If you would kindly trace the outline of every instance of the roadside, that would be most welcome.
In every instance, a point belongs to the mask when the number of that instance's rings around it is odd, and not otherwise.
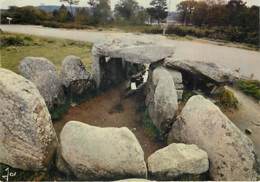
[[[0,25],[0,27],[3,31],[16,33],[20,33],[34,35],[44,37],[49,37],[79,41],[91,42],[92,43],[101,42],[108,39],[114,39],[118,38],[127,39],[136,38],[140,40],[140,41],[144,40],[152,42],[158,42],[162,45],[167,46],[171,46],[175,50],[174,57],[179,60],[184,59],[194,61],[211,62],[219,64],[233,70],[240,70],[241,74],[249,77],[254,74],[254,79],[260,80],[260,74],[259,70],[260,64],[260,52],[231,47],[215,45],[210,43],[203,43],[195,41],[177,40],[178,39],[172,40],[168,39],[160,35],[148,34],[138,34],[119,32],[109,31],[111,32],[101,31],[95,31],[75,30],[48,28],[39,26],[17,25]]]

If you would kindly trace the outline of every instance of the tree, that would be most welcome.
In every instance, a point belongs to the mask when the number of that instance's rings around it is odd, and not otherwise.
[[[185,25],[192,23],[192,16],[194,12],[195,8],[197,2],[193,0],[185,0],[187,1],[183,1],[177,5],[177,10],[180,16],[180,19],[183,23]]]
[[[72,16],[73,14],[72,5],[78,5],[80,1],[81,0],[60,0],[61,2],[65,2],[69,4],[70,8],[70,12]]]
[[[87,24],[89,19],[89,12],[87,8],[77,8],[76,11],[75,18],[75,22],[79,23],[80,24]]]
[[[42,10],[32,6],[27,6],[21,7],[11,6],[9,9],[1,14],[1,18],[0,18],[2,23],[7,23],[6,18],[6,17],[10,17],[14,19],[13,20],[12,22],[16,24],[39,24],[43,21],[50,20],[51,18],[51,14],[49,14],[46,12]]]
[[[161,20],[165,19],[167,16],[167,4],[166,0],[152,0],[150,4],[151,6],[152,7],[147,10],[149,14],[151,17],[152,18],[157,20],[158,24],[162,21]]]
[[[94,24],[92,25],[99,24],[105,24],[112,20],[112,14],[110,5],[109,0],[89,0],[88,3],[90,7],[91,11],[91,15],[90,24]]]
[[[192,20],[194,25],[201,26],[205,24],[206,24],[206,20],[207,20],[206,18],[208,14],[208,10],[209,8],[206,2],[204,1],[201,1],[197,2],[194,8],[194,11],[192,16]]]
[[[57,10],[53,11],[53,15],[55,20],[59,22],[67,22],[72,20],[72,16],[70,12],[68,10],[65,5],[60,5],[62,6],[58,9],[60,10]]]
[[[139,6],[137,2],[134,0],[120,0],[115,6],[115,14],[117,17],[121,17],[125,20],[129,21],[134,18],[137,14],[139,10]]]

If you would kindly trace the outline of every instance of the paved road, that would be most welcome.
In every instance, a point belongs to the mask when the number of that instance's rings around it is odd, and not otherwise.
[[[93,43],[102,41],[106,39],[115,38],[120,38],[124,37],[128,38],[132,36],[137,36],[141,39],[147,39],[153,41],[159,42],[163,45],[171,45],[175,50],[174,57],[182,59],[196,60],[208,62],[214,62],[223,65],[232,69],[236,69],[240,68],[241,73],[247,76],[254,74],[254,78],[260,80],[260,51],[251,51],[238,48],[229,47],[216,45],[209,43],[203,43],[194,41],[190,41],[170,40],[162,36],[158,35],[137,34],[118,32],[106,32],[104,31],[100,32],[96,31],[76,30],[57,29],[38,26],[24,25],[0,25],[0,28],[4,31],[20,33],[29,34],[47,37],[52,37],[69,39],[76,40],[93,42]]]

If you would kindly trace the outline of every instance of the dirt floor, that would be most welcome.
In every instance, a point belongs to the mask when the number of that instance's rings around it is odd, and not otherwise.
[[[64,125],[69,121],[80,121],[92,125],[102,127],[126,127],[130,129],[136,136],[140,143],[144,151],[145,155],[145,159],[158,149],[162,148],[166,145],[158,140],[146,129],[142,123],[142,119],[144,112],[138,109],[140,105],[144,102],[144,96],[136,95],[126,98],[121,97],[124,93],[122,86],[118,86],[95,97],[75,107],[71,107],[61,120],[55,121],[54,126],[58,136],[61,131]]]

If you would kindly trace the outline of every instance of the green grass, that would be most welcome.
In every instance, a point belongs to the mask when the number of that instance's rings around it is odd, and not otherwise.
[[[260,81],[254,80],[239,80],[236,85],[237,85],[237,86],[241,91],[250,96],[251,96],[257,100],[260,101]]]
[[[161,133],[158,128],[154,125],[149,115],[148,110],[149,109],[145,109],[143,116],[142,123],[146,131],[149,135],[152,138],[158,141],[163,141],[164,139]]]
[[[1,46],[0,50],[1,52],[0,67],[6,68],[15,72],[18,72],[18,66],[20,62],[23,58],[28,56],[41,57],[45,57],[55,64],[58,70],[60,69],[62,61],[66,56],[70,55],[74,55],[80,57],[86,66],[89,71],[91,67],[91,50],[92,44],[84,42],[75,41],[58,39],[50,38],[43,38],[35,36],[30,36],[19,34],[1,33],[0,38],[1,42]]]

